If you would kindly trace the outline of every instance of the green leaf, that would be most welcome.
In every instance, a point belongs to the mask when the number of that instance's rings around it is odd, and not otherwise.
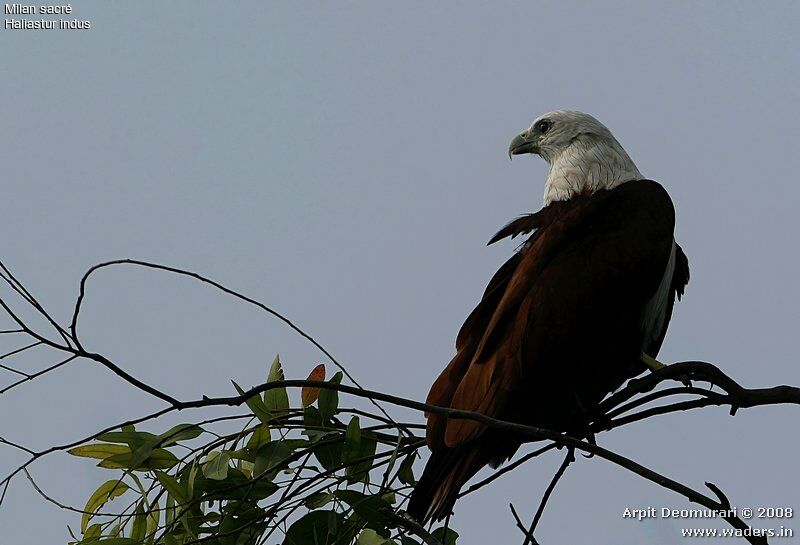
[[[161,471],[154,471],[156,477],[161,484],[175,501],[178,504],[182,505],[187,503],[186,490],[183,485],[170,475]]]
[[[357,545],[386,545],[391,542],[391,540],[378,534],[375,530],[371,529],[364,529],[360,534],[357,541]]]
[[[328,515],[328,533],[333,535],[337,533],[338,530],[341,525],[341,520],[337,517],[337,513],[329,512]]]
[[[421,545],[421,543],[407,536],[401,536],[401,545]]]
[[[147,515],[142,501],[137,502],[135,510],[134,519],[130,535],[130,538],[140,543],[145,538],[147,527]]]
[[[223,480],[227,478],[230,460],[230,454],[226,450],[221,452],[213,452],[209,455],[207,460],[202,467],[202,473],[206,478],[214,480]]]
[[[263,519],[264,513],[263,509],[243,509],[241,504],[235,503],[231,509],[225,509],[226,514],[220,521],[217,533],[220,537],[213,542],[220,545],[255,544],[258,540],[265,527],[266,523]]]
[[[395,465],[402,441],[401,442],[402,436],[399,435],[394,449],[390,458],[390,460],[386,467],[384,471],[384,475],[388,477],[391,473]]]
[[[318,492],[308,496],[305,501],[304,504],[308,509],[313,510],[322,507],[331,501],[335,497],[333,493]]]
[[[164,447],[173,445],[179,442],[193,439],[199,436],[204,432],[203,428],[195,424],[180,424],[163,433],[159,436],[162,440],[160,446]]]
[[[89,521],[93,517],[95,512],[99,510],[105,503],[123,494],[129,489],[128,485],[121,481],[117,480],[109,480],[99,486],[90,497],[84,509],[85,513],[83,515],[81,523],[81,532],[85,535],[87,531]]]
[[[383,499],[391,505],[394,505],[397,500],[396,499],[396,495],[394,491],[390,491],[381,495],[382,500]]]
[[[335,414],[338,408],[338,391],[329,389],[322,389],[319,394],[318,405],[319,411],[323,421],[330,421]],[[333,384],[340,384],[343,377],[341,370],[333,376],[329,382]]]
[[[357,491],[356,490],[339,490],[334,493],[336,497],[348,504],[359,517],[370,526],[375,529],[380,530],[385,528],[387,523],[387,518],[380,510],[391,508],[390,504],[378,495],[367,495]]]
[[[285,535],[283,545],[321,545],[337,543],[336,532],[344,520],[342,515],[331,510],[319,510],[309,512],[290,526]]]
[[[200,469],[199,462],[196,460],[192,462],[187,475],[184,468],[183,474],[183,478],[181,480],[181,485],[185,486],[187,493],[187,497],[192,498],[194,497],[194,486],[198,470]]]
[[[140,541],[129,538],[121,537],[123,538],[118,537],[114,538],[102,539],[95,541],[90,542],[94,545],[141,545]]]
[[[242,472],[235,468],[229,468],[227,479],[219,481],[208,479],[201,473],[197,475],[195,483],[195,497],[202,493],[206,494],[208,500],[236,500],[259,501],[269,496],[278,490],[278,486],[265,478],[254,480],[250,479]]]
[[[412,486],[416,483],[413,472],[413,465],[416,453],[412,451],[405,457],[398,470],[397,476],[401,483]]]
[[[267,408],[259,395],[253,395],[246,400],[245,402],[252,412],[264,425],[268,424],[273,417],[271,412]],[[232,381],[233,384],[239,395],[245,395],[245,392],[236,382]]]
[[[149,459],[153,453],[155,448],[161,440],[157,436],[156,438],[146,442],[135,449],[127,462],[126,463],[125,468],[135,469],[141,467],[145,461]],[[120,457],[119,460],[124,459]]]
[[[165,502],[165,524],[168,526],[172,524],[174,520],[177,515],[176,503],[178,503],[169,488],[167,486],[168,492]],[[165,483],[159,475],[160,472],[155,472],[159,480],[162,484],[162,487]]]
[[[143,471],[158,469],[169,469],[180,461],[173,453],[164,449],[153,449],[145,459],[137,465],[133,465],[133,453],[130,452],[117,454],[109,457],[100,462],[97,466],[111,469],[127,469]]]
[[[343,452],[343,462],[348,463],[355,459],[359,456],[361,445],[361,437],[360,420],[358,416],[353,416],[350,421],[347,428],[346,435],[345,444]]]
[[[74,456],[94,458],[102,460],[114,455],[126,453],[130,453],[131,449],[127,446],[108,444],[90,444],[69,449],[67,452]]]
[[[247,449],[254,452],[258,450],[262,446],[271,440],[271,433],[269,427],[263,423],[255,429],[251,435],[246,445]]]
[[[78,544],[87,543],[95,543],[98,538],[100,538],[102,531],[102,526],[99,524],[93,524],[88,527],[85,533],[83,533],[83,539]]]
[[[274,441],[262,446],[257,452],[254,461],[253,476],[258,477],[264,473],[273,471],[281,468],[284,461],[290,457],[293,451],[290,447],[286,445],[285,441]]]
[[[307,447],[311,444],[307,439],[285,439],[281,441],[290,449],[294,451],[294,450]]]
[[[120,443],[127,444],[131,449],[135,449],[147,442],[156,438],[157,436],[149,432],[137,431],[121,431],[117,432],[108,432],[97,436],[97,440],[113,443]]]
[[[369,473],[373,466],[374,459],[370,458],[375,455],[377,444],[377,440],[374,434],[367,431],[362,431],[360,439],[360,444],[358,453],[353,460],[360,459],[363,461],[347,466],[346,473],[351,483],[361,481],[369,484]]]
[[[458,533],[452,529],[448,528],[445,533],[445,527],[440,527],[431,532],[432,537],[436,539],[444,545],[456,545],[457,538],[460,537]]]
[[[327,444],[316,445],[313,450],[314,456],[326,470],[330,470],[338,466],[342,463],[342,455],[344,444],[340,441]]]
[[[267,382],[281,381],[285,378],[280,360],[279,353],[274,359],[271,365],[268,373]]]
[[[266,408],[274,414],[278,416],[288,414],[289,404],[288,394],[285,387],[281,387],[265,391],[263,401]],[[269,372],[267,382],[268,383],[286,380],[284,374],[280,361],[279,355],[276,355]]]
[[[108,537],[120,537],[120,535],[122,528],[120,524],[115,524],[108,533]]]
[[[303,411],[303,422],[304,428],[302,433],[307,436],[312,443],[317,442],[323,438],[341,433],[340,430],[333,428],[324,429],[329,422],[323,422],[319,410],[313,406],[308,406]]]
[[[140,444],[134,448],[134,444],[130,444],[133,453],[126,467],[133,469],[141,467],[150,458],[155,449],[161,451],[156,447],[163,447],[173,445],[182,440],[187,440],[195,438],[203,432],[202,428],[196,425],[186,424],[182,424],[172,428],[163,434],[156,436],[150,434],[146,434],[152,436],[142,441],[135,441]],[[157,458],[162,462],[166,459],[164,453],[160,452]],[[129,434],[138,433],[141,437],[146,437],[143,432],[121,432]]]
[[[147,516],[146,535],[149,536],[146,541],[150,545],[152,545],[154,541],[156,536],[156,532],[159,526],[160,520],[161,511],[158,507],[158,504],[155,504],[152,510],[150,510]]]

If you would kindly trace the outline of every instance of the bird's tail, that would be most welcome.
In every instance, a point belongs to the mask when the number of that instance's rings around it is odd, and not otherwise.
[[[408,514],[415,518],[419,523],[424,524],[431,520],[441,520],[451,513],[454,504],[463,485],[488,462],[479,445],[473,443],[451,448],[443,448],[433,453],[427,463],[424,470],[411,495],[407,510]]]

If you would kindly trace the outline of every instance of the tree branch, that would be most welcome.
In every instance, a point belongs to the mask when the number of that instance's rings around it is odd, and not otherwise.
[[[25,333],[36,342],[2,356],[11,357],[41,344],[69,354],[68,358],[39,372],[28,374],[4,365],[5,369],[22,374],[24,378],[3,389],[0,393],[56,369],[78,357],[90,359],[102,365],[136,388],[167,403],[168,407],[145,416],[116,425],[81,440],[36,452],[4,439],[0,441],[29,453],[31,458],[1,481],[0,506],[12,478],[37,460],[53,452],[66,450],[84,443],[120,426],[152,420],[176,411],[221,406],[240,406],[254,396],[279,388],[312,387],[336,391],[369,400],[385,416],[377,418],[418,443],[406,446],[415,449],[421,444],[408,426],[398,424],[378,402],[381,402],[456,419],[469,419],[490,427],[526,437],[533,441],[546,440],[552,442],[523,457],[463,492],[462,496],[477,490],[530,459],[556,446],[566,446],[570,451],[545,492],[529,529],[524,528],[512,505],[512,513],[526,536],[525,545],[536,542],[533,535],[552,492],[571,461],[574,449],[603,458],[660,486],[682,495],[689,501],[714,510],[729,511],[730,503],[720,488],[711,483],[705,483],[716,499],[656,472],[628,458],[585,440],[554,431],[494,418],[481,413],[436,406],[363,388],[321,344],[284,316],[271,308],[197,273],[139,260],[123,259],[98,264],[88,270],[81,279],[79,293],[68,330],[61,327],[1,262],[4,281],[58,331],[65,344],[53,341],[32,330],[1,297],[0,305],[20,328],[0,331],[0,333]],[[102,355],[85,350],[77,337],[77,327],[89,277],[96,271],[116,265],[131,265],[168,272],[195,279],[261,309],[280,320],[318,349],[353,382],[354,386],[307,380],[284,380],[259,385],[239,395],[182,401],[137,379]],[[688,361],[674,364],[637,379],[630,380],[624,388],[601,403],[592,417],[590,429],[594,432],[608,430],[657,415],[715,405],[729,406],[732,415],[741,408],[780,404],[800,404],[800,388],[785,385],[768,388],[744,388],[713,364],[700,361]],[[667,380],[687,380],[706,381],[721,389],[722,393],[691,387],[675,387],[653,391]],[[419,533],[419,528],[409,526],[417,523],[404,520],[397,523],[432,545],[441,545],[429,534]],[[633,411],[656,401],[686,395],[700,396],[693,399]],[[723,518],[735,528],[745,530],[749,527],[743,520],[729,514]],[[748,537],[750,543],[767,543],[764,537]],[[292,495],[308,488],[308,483],[302,483]],[[372,458],[386,457],[389,453],[385,452]]]

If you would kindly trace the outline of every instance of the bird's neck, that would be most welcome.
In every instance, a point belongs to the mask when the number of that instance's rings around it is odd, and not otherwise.
[[[590,193],[603,189],[611,189],[625,182],[644,178],[636,166],[618,142],[601,141],[591,137],[582,136],[578,138],[559,155],[552,159],[544,193],[544,205],[546,206],[552,202],[570,200],[574,195]]]

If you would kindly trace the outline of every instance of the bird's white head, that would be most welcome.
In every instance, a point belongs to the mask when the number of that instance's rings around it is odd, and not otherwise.
[[[530,153],[539,154],[550,166],[544,197],[545,206],[554,201],[567,200],[577,194],[611,188],[628,181],[643,179],[641,174],[629,156],[607,128],[591,115],[572,110],[559,110],[542,115],[533,122],[531,126],[513,139],[509,148],[509,156]]]

